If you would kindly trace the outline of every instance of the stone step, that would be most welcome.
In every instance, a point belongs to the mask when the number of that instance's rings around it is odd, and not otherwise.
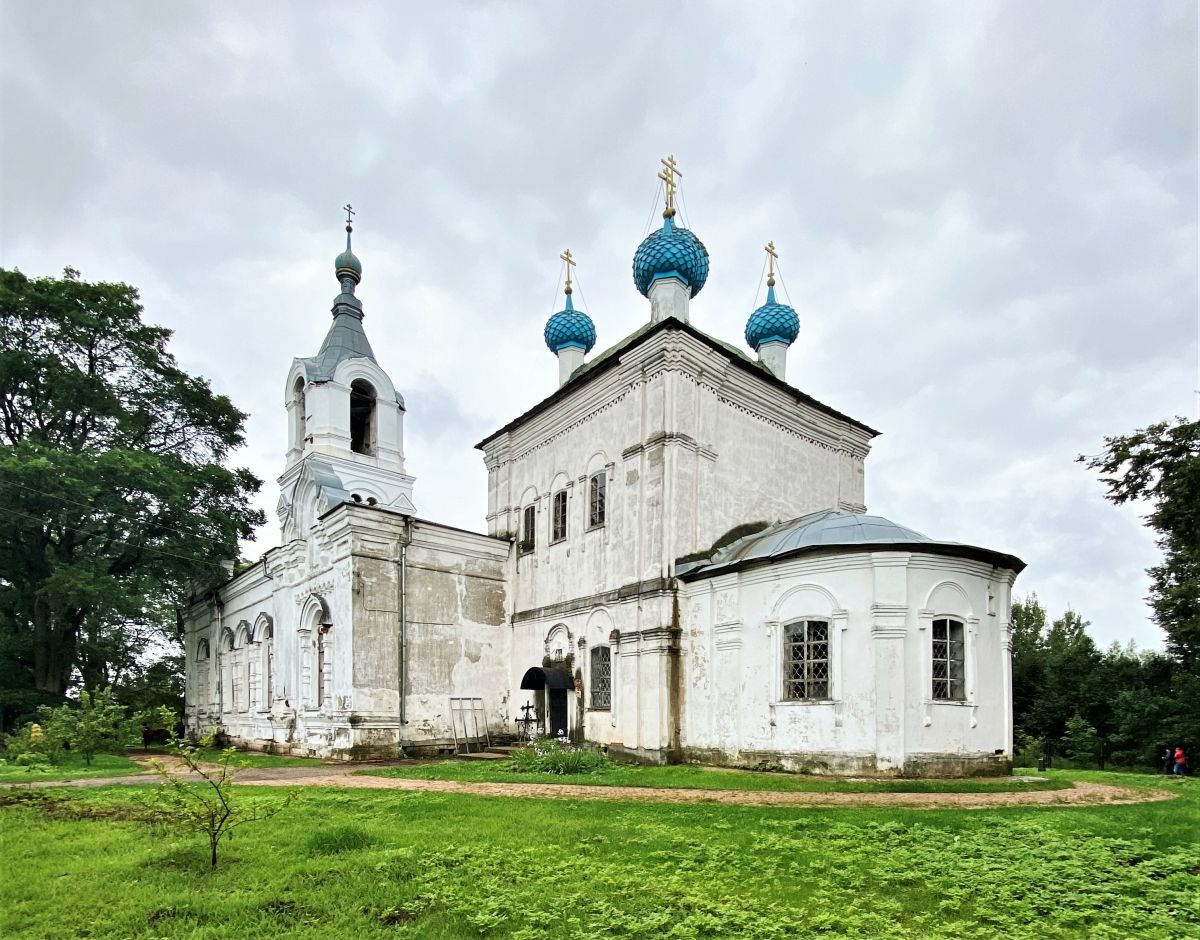
[[[461,753],[456,756],[462,759],[481,760],[503,760],[509,756],[504,753],[497,753],[490,751],[478,751],[480,752]]]

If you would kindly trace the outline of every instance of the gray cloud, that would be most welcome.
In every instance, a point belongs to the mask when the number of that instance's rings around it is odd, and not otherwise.
[[[684,166],[684,216],[711,249],[714,273],[692,310],[697,326],[737,342],[760,281],[762,243],[772,237],[783,251],[783,274],[803,327],[788,370],[793,384],[885,431],[868,464],[869,507],[939,537],[976,541],[1023,556],[1031,565],[1017,584],[1058,611],[1071,603],[1093,621],[1096,638],[1160,642],[1142,600],[1156,552],[1134,509],[1115,510],[1075,455],[1097,451],[1103,438],[1193,408],[1197,304],[1197,22],[1193,3],[956,5],[652,4],[231,5],[8,3],[0,42],[3,121],[0,262],[38,275],[77,265],[88,276],[140,285],[150,318],[176,329],[176,353],[252,414],[242,460],[268,481],[260,503],[272,513],[284,446],[283,381],[291,357],[315,351],[327,327],[343,201],[356,203],[367,332],[408,403],[408,452],[421,514],[471,528],[483,526],[486,476],[473,443],[553,389],[557,370],[539,335],[557,300],[557,252],[570,245],[603,348],[643,323],[649,311],[630,283],[629,260],[650,216],[657,157],[673,150]],[[251,552],[275,544],[270,524]]]

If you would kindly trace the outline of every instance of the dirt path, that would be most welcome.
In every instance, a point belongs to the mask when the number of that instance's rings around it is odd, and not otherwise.
[[[359,766],[324,766],[304,767],[244,768],[237,776],[238,783],[260,786],[313,786],[468,794],[477,796],[681,803],[713,803],[762,806],[886,806],[933,809],[941,808],[974,809],[1028,805],[1063,806],[1142,803],[1174,799],[1178,794],[1160,789],[1128,788],[1084,781],[1074,782],[1072,789],[1010,792],[947,793],[941,792],[901,793],[897,792],[855,793],[713,790],[536,783],[497,783],[421,780],[358,775]],[[118,777],[88,778],[65,782],[39,781],[28,784],[33,787],[71,786],[88,788],[124,784],[156,783],[159,778],[149,773]]]

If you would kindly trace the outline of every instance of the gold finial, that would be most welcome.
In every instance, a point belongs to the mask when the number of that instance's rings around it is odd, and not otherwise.
[[[568,295],[572,294],[571,273],[572,267],[576,265],[569,247],[560,255],[560,259],[565,263],[566,269],[566,276],[564,293]]]
[[[775,285],[775,262],[779,256],[772,239],[764,248],[768,256],[768,264],[769,266],[767,284],[770,287]]]
[[[660,161],[664,167],[658,174],[658,178],[664,182],[665,194],[665,206],[663,214],[664,218],[671,218],[676,214],[674,199],[677,187],[675,176],[682,178],[682,173],[678,169],[674,156],[672,154]]]

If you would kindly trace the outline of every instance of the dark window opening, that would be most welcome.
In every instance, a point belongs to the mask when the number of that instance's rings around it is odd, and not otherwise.
[[[964,626],[960,621],[949,619],[939,619],[932,622],[932,699],[946,701],[965,701],[965,661]]]
[[[563,490],[554,494],[552,508],[552,524],[551,541],[556,542],[566,538],[567,530],[567,492]]]
[[[375,433],[376,392],[370,384],[362,380],[356,380],[351,384],[350,399],[350,422],[351,450],[356,453],[370,455],[375,453],[376,444]]]
[[[611,708],[611,663],[610,648],[606,646],[596,646],[591,651],[591,708],[596,709],[606,710]]]
[[[306,408],[305,379],[301,377],[296,380],[293,391],[293,404],[295,428],[295,439],[294,446],[302,450],[305,445],[307,436],[306,423]]]
[[[519,543],[519,552],[526,553],[532,552],[535,546],[535,539],[536,509],[532,505],[525,508],[523,512],[523,523],[521,537]]]
[[[604,470],[590,477],[589,492],[589,527],[593,527],[603,525],[605,521],[606,497],[606,485],[607,475]]]
[[[829,626],[826,621],[811,620],[787,624],[784,629],[784,700],[825,700],[830,698],[830,667]]]

